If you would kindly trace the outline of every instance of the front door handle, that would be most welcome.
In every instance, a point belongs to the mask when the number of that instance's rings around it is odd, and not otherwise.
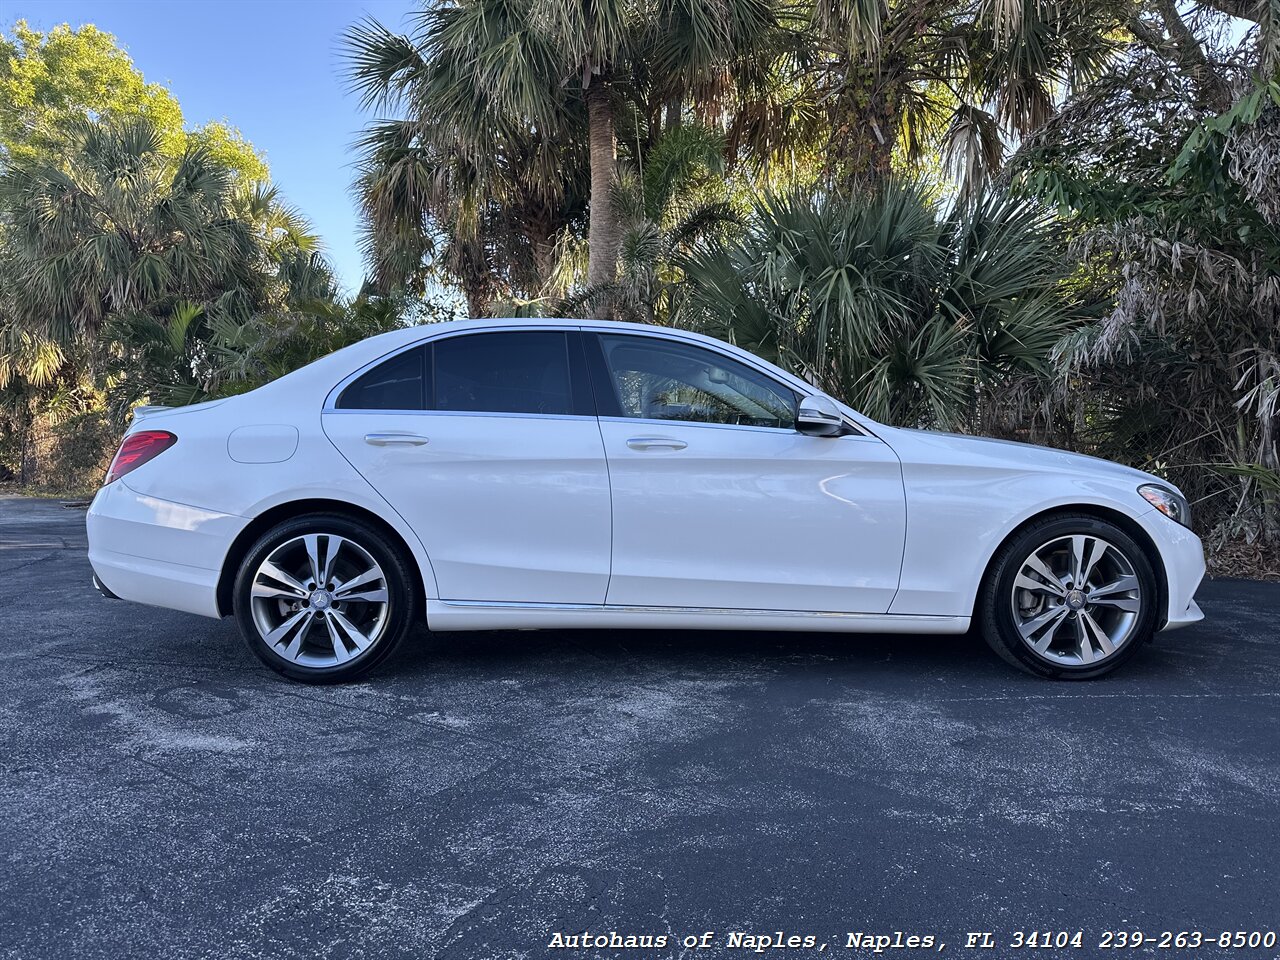
[[[398,445],[408,445],[417,446],[429,443],[429,438],[420,435],[409,433],[383,432],[385,433],[370,433],[365,435],[365,442],[371,445],[379,446]]]
[[[637,450],[644,450],[654,448],[663,448],[677,450],[687,448],[687,443],[678,439],[663,437],[636,437],[626,441],[628,447]]]

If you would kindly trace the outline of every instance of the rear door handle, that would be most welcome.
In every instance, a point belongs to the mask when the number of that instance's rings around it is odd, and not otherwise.
[[[371,445],[379,446],[398,445],[408,445],[417,446],[429,443],[429,438],[420,435],[409,433],[383,432],[385,433],[370,433],[365,435],[365,442]]]
[[[637,450],[642,450],[654,448],[663,448],[677,450],[687,448],[687,443],[678,439],[662,437],[636,437],[626,441],[628,447]]]

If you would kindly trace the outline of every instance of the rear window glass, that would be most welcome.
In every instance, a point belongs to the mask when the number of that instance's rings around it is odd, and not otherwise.
[[[428,382],[429,366],[426,362],[427,347],[418,347],[396,355],[363,374],[343,391],[336,406],[341,409],[388,410],[421,410],[426,408],[426,401],[430,394]]]
[[[434,371],[435,409],[443,411],[539,414],[573,414],[573,409],[567,336],[557,331],[523,331],[465,335],[435,342]]]

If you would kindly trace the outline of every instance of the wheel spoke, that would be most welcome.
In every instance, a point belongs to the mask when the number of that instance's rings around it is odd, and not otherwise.
[[[1056,595],[1061,596],[1065,595],[1066,588],[1062,581],[1040,557],[1034,553],[1027,558],[1023,569],[1029,568],[1046,580],[1044,587]]]
[[[1139,589],[1139,584],[1136,576],[1131,575],[1122,577],[1112,582],[1094,589],[1088,593],[1088,603],[1112,606],[1128,612],[1138,612],[1140,605],[1140,601],[1137,597],[1117,596]]]
[[[335,610],[330,610],[327,622],[335,622],[361,652],[371,643],[371,638],[362,632],[341,613]]]
[[[329,634],[333,652],[338,663],[342,663],[349,659],[350,655],[342,638],[335,624],[334,611],[329,611],[329,615],[324,617],[324,621]]]
[[[284,656],[290,659],[295,659],[314,621],[315,612],[307,609],[305,618],[295,633],[289,644],[283,652]]]
[[[383,580],[382,570],[375,566],[335,587],[333,592],[336,600],[348,600],[347,594],[359,587],[375,582]]]
[[[386,589],[379,588],[373,590],[335,595],[335,599],[344,602],[354,601],[377,602],[387,602],[388,598],[388,593]]]
[[[326,540],[326,553],[320,582],[327,585],[333,572],[335,562],[338,555],[346,541],[342,537],[328,536]]]
[[[1042,653],[1049,648],[1056,636],[1058,630],[1065,618],[1066,614],[1066,609],[1061,609],[1057,611],[1057,615],[1051,622],[1049,626],[1038,639],[1033,642],[1032,647],[1038,652]]]
[[[1050,608],[1018,625],[1018,629],[1024,638],[1029,639],[1046,625],[1052,623],[1055,629],[1057,624],[1067,613],[1067,608],[1060,606],[1050,607]],[[1051,628],[1049,634],[1054,633]]]
[[[295,597],[304,598],[308,596],[308,591],[302,583],[283,570],[270,560],[265,560],[259,568],[257,580],[259,584],[264,575],[268,578],[286,586],[292,590]]]
[[[1108,656],[1115,652],[1115,646],[1112,642],[1110,637],[1087,611],[1081,611],[1080,618],[1097,643],[1102,656]]]
[[[1085,626],[1083,617],[1078,616],[1073,620],[1078,646],[1078,653],[1081,663],[1092,663],[1094,659],[1093,649]]]
[[[319,534],[310,534],[303,537],[310,564],[311,577],[317,586],[322,586],[324,582],[322,578],[324,570],[320,557]]]
[[[300,591],[290,587],[282,587],[258,581],[254,583],[251,589],[251,595],[255,597],[268,598],[306,599],[307,595],[306,591]]]
[[[1073,586],[1078,589],[1084,589],[1095,566],[1109,548],[1108,544],[1096,538],[1077,535],[1072,537],[1073,565]]]
[[[264,639],[271,646],[277,646],[290,632],[297,625],[304,619],[308,619],[314,614],[308,610],[303,610],[296,613],[284,621],[278,626],[265,635]]]
[[[1027,590],[1032,592],[1045,593],[1060,597],[1064,595],[1064,591],[1054,584],[1047,584],[1027,576],[1025,573],[1020,573],[1015,581],[1015,587]]]

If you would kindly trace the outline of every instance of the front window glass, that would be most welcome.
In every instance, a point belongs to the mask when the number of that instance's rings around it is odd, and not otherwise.
[[[667,340],[629,336],[600,335],[600,339],[623,417],[794,429],[797,394],[750,367],[707,349]]]

